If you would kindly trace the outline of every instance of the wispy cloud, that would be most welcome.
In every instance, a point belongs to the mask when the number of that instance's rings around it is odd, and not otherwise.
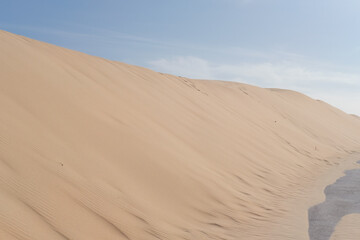
[[[229,80],[234,81],[247,81],[273,87],[292,84],[317,83],[324,84],[322,83],[340,84],[360,87],[360,75],[328,70],[324,71],[318,70],[312,70],[306,66],[290,62],[277,62],[273,63],[269,62],[256,63],[250,64],[246,63],[234,64],[221,64],[213,63],[201,58],[190,56],[180,56],[169,59],[161,59],[149,62],[150,66],[156,69],[156,70],[189,77],[196,78]]]
[[[214,70],[206,60],[200,58],[189,56],[185,57],[178,57],[170,59],[162,59],[156,60],[149,62],[150,66],[154,68],[155,70],[172,74],[176,75],[180,75],[193,78],[213,79],[217,78]]]
[[[168,43],[152,39],[114,31],[104,29],[96,28],[91,28],[83,26],[80,28],[86,28],[87,31],[72,31],[56,29],[49,28],[43,27],[31,26],[11,24],[0,23],[0,27],[5,28],[17,29],[46,34],[51,35],[55,35],[63,38],[84,39],[100,41],[106,43],[114,43],[120,40],[127,40],[133,42],[138,42],[155,44],[162,45],[168,45]]]
[[[183,56],[169,59],[161,59],[149,62],[149,66],[157,71],[194,78],[205,79],[211,79],[235,81],[256,85],[263,87],[282,88],[294,89],[305,93],[315,98],[320,98],[345,110],[346,111],[360,114],[360,108],[350,103],[360,99],[357,95],[360,90],[360,74],[337,71],[329,69],[315,70],[305,64],[301,64],[292,62],[265,62],[249,64],[242,63],[238,64],[219,64],[207,61],[207,60],[191,56]]]
[[[75,41],[81,41],[85,44],[91,42],[96,42],[101,47],[109,45],[120,45],[125,42],[139,45],[140,46],[148,46],[156,48],[164,48],[171,49],[171,51],[181,51],[194,52],[198,51],[207,53],[211,53],[214,55],[231,56],[238,59],[246,59],[246,61],[250,61],[253,59],[259,60],[258,59],[270,61],[270,60],[285,59],[291,60],[295,59],[298,60],[302,58],[302,55],[279,50],[262,51],[236,46],[222,46],[202,45],[184,42],[174,39],[163,39],[153,38],[116,31],[103,28],[90,27],[85,25],[73,24],[71,25],[77,30],[67,30],[35,26],[0,23],[0,28],[3,29],[27,31],[33,33],[38,33],[49,36],[55,36],[62,40],[67,39]]]

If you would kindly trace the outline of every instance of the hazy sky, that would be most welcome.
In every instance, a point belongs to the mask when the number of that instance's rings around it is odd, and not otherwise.
[[[289,88],[303,92],[315,98],[324,100],[350,113],[360,114],[360,0],[101,0],[63,0],[59,1],[39,0],[0,0],[0,28],[12,32],[65,47],[108,58],[151,68],[158,71],[195,78],[216,79],[238,81],[265,87]]]

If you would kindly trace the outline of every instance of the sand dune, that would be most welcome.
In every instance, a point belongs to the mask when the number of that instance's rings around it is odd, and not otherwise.
[[[105,239],[307,239],[306,219],[295,220],[294,207],[288,203],[297,201],[319,172],[341,162],[340,158],[360,149],[360,120],[329,105],[293,91],[263,88],[232,82],[195,80],[159,73],[147,69],[88,55],[5,32],[0,32],[0,239],[74,239],[78,240]]]

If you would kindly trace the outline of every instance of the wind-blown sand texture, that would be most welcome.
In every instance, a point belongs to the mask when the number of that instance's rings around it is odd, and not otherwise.
[[[287,219],[294,218],[293,208],[286,204],[291,201],[296,202],[302,191],[322,169],[338,164],[338,158],[360,149],[360,119],[294,91],[262,88],[233,82],[194,80],[155,72],[147,69],[84,54],[5,32],[0,32],[0,239],[72,239],[79,240],[132,239],[282,239],[307,239],[307,232],[296,233],[299,226]],[[301,227],[306,228],[306,214]]]

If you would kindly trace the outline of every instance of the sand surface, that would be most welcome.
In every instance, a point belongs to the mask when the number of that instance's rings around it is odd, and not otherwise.
[[[307,239],[307,211],[304,193],[311,187],[319,174],[340,164],[343,158],[360,149],[360,120],[329,105],[293,91],[261,88],[233,82],[195,80],[158,73],[147,69],[91,56],[2,31],[0,33],[0,239],[74,239],[78,240],[123,239]]]
[[[358,240],[360,237],[360,214],[353,214],[343,217],[342,219],[336,228],[335,232],[334,233],[331,238],[331,240]]]
[[[360,169],[358,167],[351,170],[347,170],[342,177],[336,180],[336,182],[326,187],[324,192],[326,196],[325,201],[310,208],[308,213],[309,217],[309,230],[310,240],[329,240],[341,219],[350,214],[360,214]]]

